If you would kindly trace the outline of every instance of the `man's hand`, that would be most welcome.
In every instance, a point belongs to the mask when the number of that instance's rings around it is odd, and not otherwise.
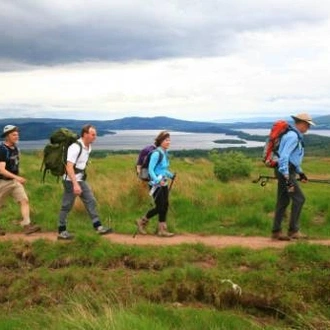
[[[82,190],[78,182],[74,183],[73,184],[73,190],[74,194],[79,196],[82,192]]]
[[[14,179],[23,185],[26,183],[26,179],[20,176],[18,176]]]
[[[292,182],[290,179],[286,181],[287,192],[288,191],[290,193],[294,192],[295,186],[293,182]]]
[[[299,176],[299,180],[304,183],[308,182],[308,178],[307,177],[304,173],[300,173]]]

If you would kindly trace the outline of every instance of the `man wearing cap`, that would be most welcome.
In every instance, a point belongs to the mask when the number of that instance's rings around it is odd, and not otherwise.
[[[1,207],[6,196],[11,195],[16,202],[20,203],[22,219],[19,223],[23,228],[26,235],[31,234],[35,232],[40,231],[40,227],[31,224],[29,202],[27,195],[24,188],[25,178],[19,175],[19,151],[16,145],[19,138],[19,134],[18,127],[12,125],[8,125],[4,127],[2,135],[1,135],[5,140],[0,146],[0,207]],[[4,230],[0,229],[0,234],[3,235],[5,234]]]
[[[306,113],[302,113],[295,116],[291,116],[294,120],[294,124],[285,135],[281,138],[279,149],[279,156],[278,165],[275,169],[275,174],[278,179],[277,200],[275,213],[272,232],[272,238],[280,240],[301,239],[307,238],[307,236],[301,233],[300,230],[299,221],[300,215],[305,199],[304,195],[298,184],[296,176],[299,175],[299,180],[305,184],[308,180],[301,167],[301,165],[304,155],[304,151],[303,134],[307,132],[311,125],[315,125],[313,122],[311,117]],[[282,223],[286,209],[290,203],[290,199],[292,203],[288,232],[288,236],[282,233]]]

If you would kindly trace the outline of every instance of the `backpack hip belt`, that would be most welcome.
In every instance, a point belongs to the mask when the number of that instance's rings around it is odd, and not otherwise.
[[[85,173],[85,169],[82,169],[74,168],[74,173],[77,174],[81,173]]]

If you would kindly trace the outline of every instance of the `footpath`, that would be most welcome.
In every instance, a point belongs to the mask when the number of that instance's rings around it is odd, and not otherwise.
[[[193,234],[182,234],[167,238],[163,238],[152,235],[138,235],[134,237],[126,234],[113,233],[102,237],[113,243],[120,244],[147,246],[167,246],[185,244],[202,244],[206,246],[210,246],[216,248],[222,248],[235,246],[239,246],[257,250],[267,248],[282,248],[290,244],[294,244],[298,242],[297,240],[285,241],[277,241],[273,240],[269,237],[253,236],[209,236]],[[43,239],[51,241],[57,241],[57,233],[53,232],[43,232],[39,233],[35,233],[27,236],[27,235],[19,233],[8,233],[4,236],[0,236],[0,242],[5,241],[27,241],[31,242],[39,239]],[[306,240],[300,240],[300,242],[307,242],[310,244],[316,244],[330,246],[330,239],[310,239]]]

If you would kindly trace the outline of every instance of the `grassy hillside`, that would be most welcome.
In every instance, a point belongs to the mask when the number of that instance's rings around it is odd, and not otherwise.
[[[250,182],[261,173],[272,175],[272,170],[265,168],[258,159],[254,161],[254,171],[250,178],[223,183],[215,179],[213,172],[213,165],[208,159],[172,158],[171,167],[178,175],[171,194],[171,205],[168,216],[169,226],[176,232],[189,232],[207,234],[260,235],[268,236],[270,232],[275,200],[276,188],[275,182],[271,182],[264,188]],[[104,158],[93,158],[88,168],[88,180],[92,187],[98,200],[101,217],[106,224],[110,221],[115,231],[123,233],[132,233],[135,227],[134,221],[148,210],[151,200],[143,183],[139,182],[135,176],[134,169],[134,163],[136,155],[111,155]],[[40,171],[41,155],[30,154],[22,156],[22,174],[29,178],[26,187],[29,193],[33,220],[41,225],[45,231],[56,231],[57,223],[57,217],[61,203],[62,185],[51,175],[46,178],[46,183],[42,184]],[[303,230],[313,237],[328,237],[330,233],[330,213],[328,200],[330,185],[310,183],[303,185],[307,200],[301,219]],[[314,158],[310,157],[305,160],[304,169],[307,175],[312,178],[329,178],[329,158]],[[69,218],[69,228],[79,232],[92,228],[88,217],[78,198],[75,207]],[[18,208],[12,203],[7,203],[2,210],[1,222],[10,232],[18,229],[10,222],[19,216]],[[151,227],[157,223],[153,220]]]
[[[0,329],[113,329],[117,330],[136,329],[279,329],[330,329],[329,300],[330,248],[304,243],[291,244],[283,250],[268,249],[257,251],[237,247],[220,250],[209,248],[199,244],[170,247],[137,247],[114,244],[95,235],[82,204],[78,200],[69,218],[69,227],[77,236],[73,242],[0,242]],[[270,236],[276,186],[273,181],[264,187],[250,182],[260,174],[273,174],[258,161],[254,161],[254,172],[249,179],[221,183],[214,178],[212,164],[208,159],[174,158],[170,162],[178,176],[171,193],[171,206],[168,218],[170,229],[178,233],[188,232],[206,234],[259,235]],[[93,158],[88,170],[90,183],[98,200],[100,213],[105,224],[109,222],[117,232],[132,234],[135,228],[133,221],[149,208],[150,200],[143,185],[135,179],[134,168],[135,155],[113,155],[103,158]],[[33,220],[42,226],[44,231],[56,231],[62,188],[51,175],[42,185],[40,169],[41,154],[30,154],[22,156],[22,174],[28,178],[27,189],[30,196]],[[303,186],[307,200],[302,216],[302,230],[314,238],[324,238],[330,235],[329,185],[309,183]],[[329,178],[329,158],[310,158],[306,159],[304,170],[310,178]],[[19,217],[17,205],[7,202],[1,213],[1,224],[9,231],[20,231],[11,221]],[[228,278],[242,289],[241,296],[232,286]],[[151,233],[157,224],[155,219],[149,228]]]

